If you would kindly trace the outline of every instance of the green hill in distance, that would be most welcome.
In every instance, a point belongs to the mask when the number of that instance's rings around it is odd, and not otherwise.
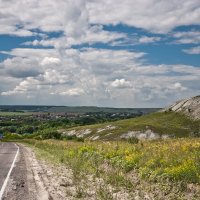
[[[83,137],[90,140],[113,140],[126,139],[135,137],[139,139],[157,139],[161,138],[182,137],[195,137],[200,136],[200,122],[197,110],[200,108],[200,97],[198,96],[192,98],[188,100],[179,101],[178,107],[176,103],[175,106],[177,107],[172,106],[168,108],[158,112],[148,114],[140,117],[101,124],[97,124],[93,125],[77,127],[65,130],[58,130],[64,134],[62,135],[70,136],[75,135],[78,137]],[[195,115],[192,114],[195,113]]]
[[[49,106],[23,105],[0,105],[0,111],[5,112],[43,112],[56,113],[60,112],[73,113],[85,113],[92,112],[90,113],[98,112],[117,113],[122,113],[126,112],[131,113],[141,113],[145,114],[153,112],[160,110],[160,108],[114,108],[106,107],[86,106]]]

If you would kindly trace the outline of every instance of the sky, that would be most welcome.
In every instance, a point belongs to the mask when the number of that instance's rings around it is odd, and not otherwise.
[[[163,107],[184,98],[200,95],[200,0],[85,0],[0,0],[0,105],[56,105],[79,106],[126,107]]]

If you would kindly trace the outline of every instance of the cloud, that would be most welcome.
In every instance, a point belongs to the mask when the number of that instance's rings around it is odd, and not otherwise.
[[[39,77],[40,82],[41,80],[41,84],[53,85],[58,84],[67,84],[71,82],[71,78],[70,76],[65,74],[61,74],[61,72],[54,70],[50,69],[46,69],[48,70],[43,73],[45,74],[41,74]]]
[[[40,40],[26,41],[28,42],[23,43],[23,45],[41,46],[48,47],[63,48],[67,47],[68,48],[72,46],[72,45],[89,44],[91,45],[97,43],[105,43],[103,44],[109,43],[120,39],[124,39],[128,36],[124,33],[120,33],[108,31],[103,30],[103,26],[98,25],[94,25],[85,30],[85,31],[83,35],[79,35],[81,36],[78,38],[62,36],[57,38],[48,38]]]
[[[169,89],[177,91],[182,91],[187,90],[187,88],[182,86],[182,84],[178,82],[177,82],[173,84],[168,87]]]
[[[84,90],[80,88],[73,88],[71,89],[67,90],[69,91],[60,92],[59,94],[63,96],[82,96],[80,95],[84,94]]]
[[[99,1],[91,0],[56,0],[48,0],[42,1],[36,0],[0,1],[0,34],[22,37],[27,48],[17,48],[1,51],[7,58],[0,63],[0,94],[1,102],[7,103],[17,101],[21,103],[25,97],[31,97],[30,103],[46,102],[68,104],[80,104],[112,106],[126,106],[130,107],[137,106],[153,106],[157,107],[178,98],[199,93],[200,68],[188,65],[182,65],[150,64],[146,59],[146,53],[134,51],[136,45],[155,43],[167,38],[178,44],[196,44],[196,47],[188,49],[184,47],[184,52],[190,54],[199,54],[200,32],[191,27],[189,31],[174,31],[179,26],[200,25],[200,0],[186,0],[162,0],[158,1],[152,0],[103,0]],[[132,26],[143,30],[133,33],[126,31]],[[99,48],[84,48],[84,46],[95,46]],[[123,26],[122,30],[117,29],[118,25]]]
[[[50,57],[46,57],[42,60],[41,65],[45,65],[56,64],[60,64],[61,62],[59,58]]]
[[[177,32],[171,35],[175,38],[175,39],[174,43],[181,44],[199,44],[200,42],[200,31],[198,31],[192,30],[194,31],[181,32]]]
[[[142,37],[141,34],[132,34],[130,35],[126,35],[128,36],[124,37],[114,40],[109,43],[112,46],[123,47],[139,45],[144,44],[156,43],[163,40],[162,39],[162,38],[157,36],[153,37],[152,35],[151,37],[149,36],[144,35]]]
[[[129,0],[122,1],[118,0],[109,0],[111,1],[104,0],[100,1],[86,0],[76,0],[72,1],[52,0],[41,1],[37,0],[31,1],[19,0],[14,3],[13,1],[1,1],[0,4],[1,9],[0,16],[0,34],[8,34],[25,37],[28,36],[34,36],[38,35],[42,37],[49,32],[61,32],[70,40],[79,39],[85,37],[92,40],[97,40],[94,32],[91,28],[92,26],[96,27],[96,25],[112,25],[123,24],[134,27],[145,29],[151,32],[162,33],[166,33],[178,26],[187,25],[200,24],[199,17],[200,19],[200,4],[199,0],[189,0],[191,1],[179,0],[176,1],[172,0],[167,1],[143,0],[144,1],[137,0],[133,1]],[[101,31],[100,37],[108,37],[106,32]]]
[[[19,82],[21,83],[17,86],[12,90],[11,90],[4,92],[1,93],[2,96],[6,96],[24,94],[28,92],[29,93],[31,93],[31,90],[40,89],[38,84],[39,82],[33,78],[31,77],[29,77],[27,78],[21,82]]]
[[[1,24],[4,28],[0,30],[1,34],[5,34],[5,29],[7,30],[6,33],[20,36],[18,32],[24,32],[21,36],[30,36],[32,31],[38,29],[44,32],[53,32],[62,31],[67,35],[75,37],[83,33],[86,28],[87,30],[88,22],[87,11],[85,7],[87,2],[84,0],[76,0],[72,2],[70,1],[64,1],[60,0],[56,1],[52,0],[41,1],[37,0],[33,1],[20,0],[14,3],[11,1],[0,1],[1,13]]]
[[[112,87],[123,89],[121,88],[131,88],[132,86],[130,82],[125,80],[126,79],[118,79],[114,80],[111,84]]]
[[[12,56],[24,58],[36,58],[34,59],[48,57],[52,56],[57,57],[59,56],[59,52],[58,52],[54,49],[40,49],[24,48],[15,48],[10,51],[0,51],[0,53],[5,54]]]
[[[138,42],[140,43],[144,43],[143,44],[156,42],[161,40],[161,38],[159,37],[152,37],[142,36],[144,37],[140,37]]]
[[[152,32],[166,33],[178,26],[194,24],[200,24],[200,4],[199,0],[189,0],[191,1],[179,0],[175,1],[171,0],[167,1],[143,0],[144,1],[138,0],[133,1],[131,0],[124,0],[126,1],[114,0],[109,1],[105,0],[100,1],[92,1],[88,4],[89,16],[90,23],[95,24],[110,24],[114,25],[119,24],[125,24],[127,25],[145,29]]]
[[[0,34],[8,35],[12,35],[20,37],[29,37],[36,36],[45,37],[45,34],[39,33],[29,30],[27,30],[23,28],[18,28],[17,25],[1,24],[0,25]],[[1,19],[0,21],[2,21]]]
[[[20,49],[18,48],[6,53],[16,56],[8,59],[3,62],[3,66],[0,70],[1,77],[0,81],[1,89],[0,87],[1,98],[12,96],[16,98],[31,97],[30,101],[37,101],[36,98],[44,99],[48,102],[58,102],[64,104],[74,105],[75,103],[81,105],[81,103],[89,105],[114,106],[124,106],[131,107],[148,105],[158,107],[170,101],[171,102],[184,96],[198,94],[199,90],[200,68],[187,65],[149,65],[144,62],[145,53],[141,52],[133,52],[125,50],[115,50],[88,48],[80,49],[67,49],[61,54],[53,49]],[[34,69],[39,72],[35,76],[29,77],[24,77],[9,79],[7,74],[10,69],[18,69],[18,64],[21,64],[20,69],[28,70]],[[45,57],[50,60],[49,64],[41,65]],[[57,63],[58,59],[49,59],[50,58],[58,58],[61,62]],[[59,95],[59,101],[53,98],[58,98]]]
[[[35,60],[31,60],[26,58],[18,57],[14,57],[12,58],[8,58],[4,60],[1,64],[3,68],[1,71],[1,75],[0,76],[8,76],[16,78],[37,77],[35,76],[38,76],[41,72],[41,71],[38,67],[37,69],[38,62]]]
[[[182,51],[188,54],[200,54],[200,46],[197,46],[189,49],[185,49]]]

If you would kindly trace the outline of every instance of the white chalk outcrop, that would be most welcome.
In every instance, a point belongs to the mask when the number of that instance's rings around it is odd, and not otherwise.
[[[63,135],[68,136],[75,136],[79,138],[82,138],[90,134],[91,134],[92,130],[88,129],[85,129],[81,130],[69,130],[61,131],[63,130],[60,131]]]
[[[200,95],[198,96],[197,96],[187,99],[179,101],[172,105],[162,110],[163,111],[170,111],[179,112],[183,113],[192,118],[196,120],[200,120]]]
[[[126,139],[135,137],[141,140],[144,139],[152,140],[159,139],[165,139],[169,137],[168,135],[161,135],[152,131],[153,130],[148,129],[144,131],[130,131],[120,136],[121,139]]]

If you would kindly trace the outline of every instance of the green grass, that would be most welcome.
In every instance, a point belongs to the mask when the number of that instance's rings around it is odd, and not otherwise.
[[[82,130],[89,129],[93,132],[87,137],[91,137],[93,135],[99,135],[101,139],[114,139],[121,135],[130,131],[143,130],[150,129],[155,132],[161,134],[165,134],[178,137],[186,137],[190,136],[195,133],[199,133],[200,131],[200,121],[195,121],[189,118],[182,114],[173,112],[157,112],[140,117],[132,119],[123,120],[101,124],[98,124],[86,126],[82,126],[69,129],[70,130]],[[100,128],[106,127],[107,125],[111,125],[116,126],[116,129],[112,130],[106,130],[98,134],[97,131]],[[113,133],[108,136],[106,135],[109,133]]]

